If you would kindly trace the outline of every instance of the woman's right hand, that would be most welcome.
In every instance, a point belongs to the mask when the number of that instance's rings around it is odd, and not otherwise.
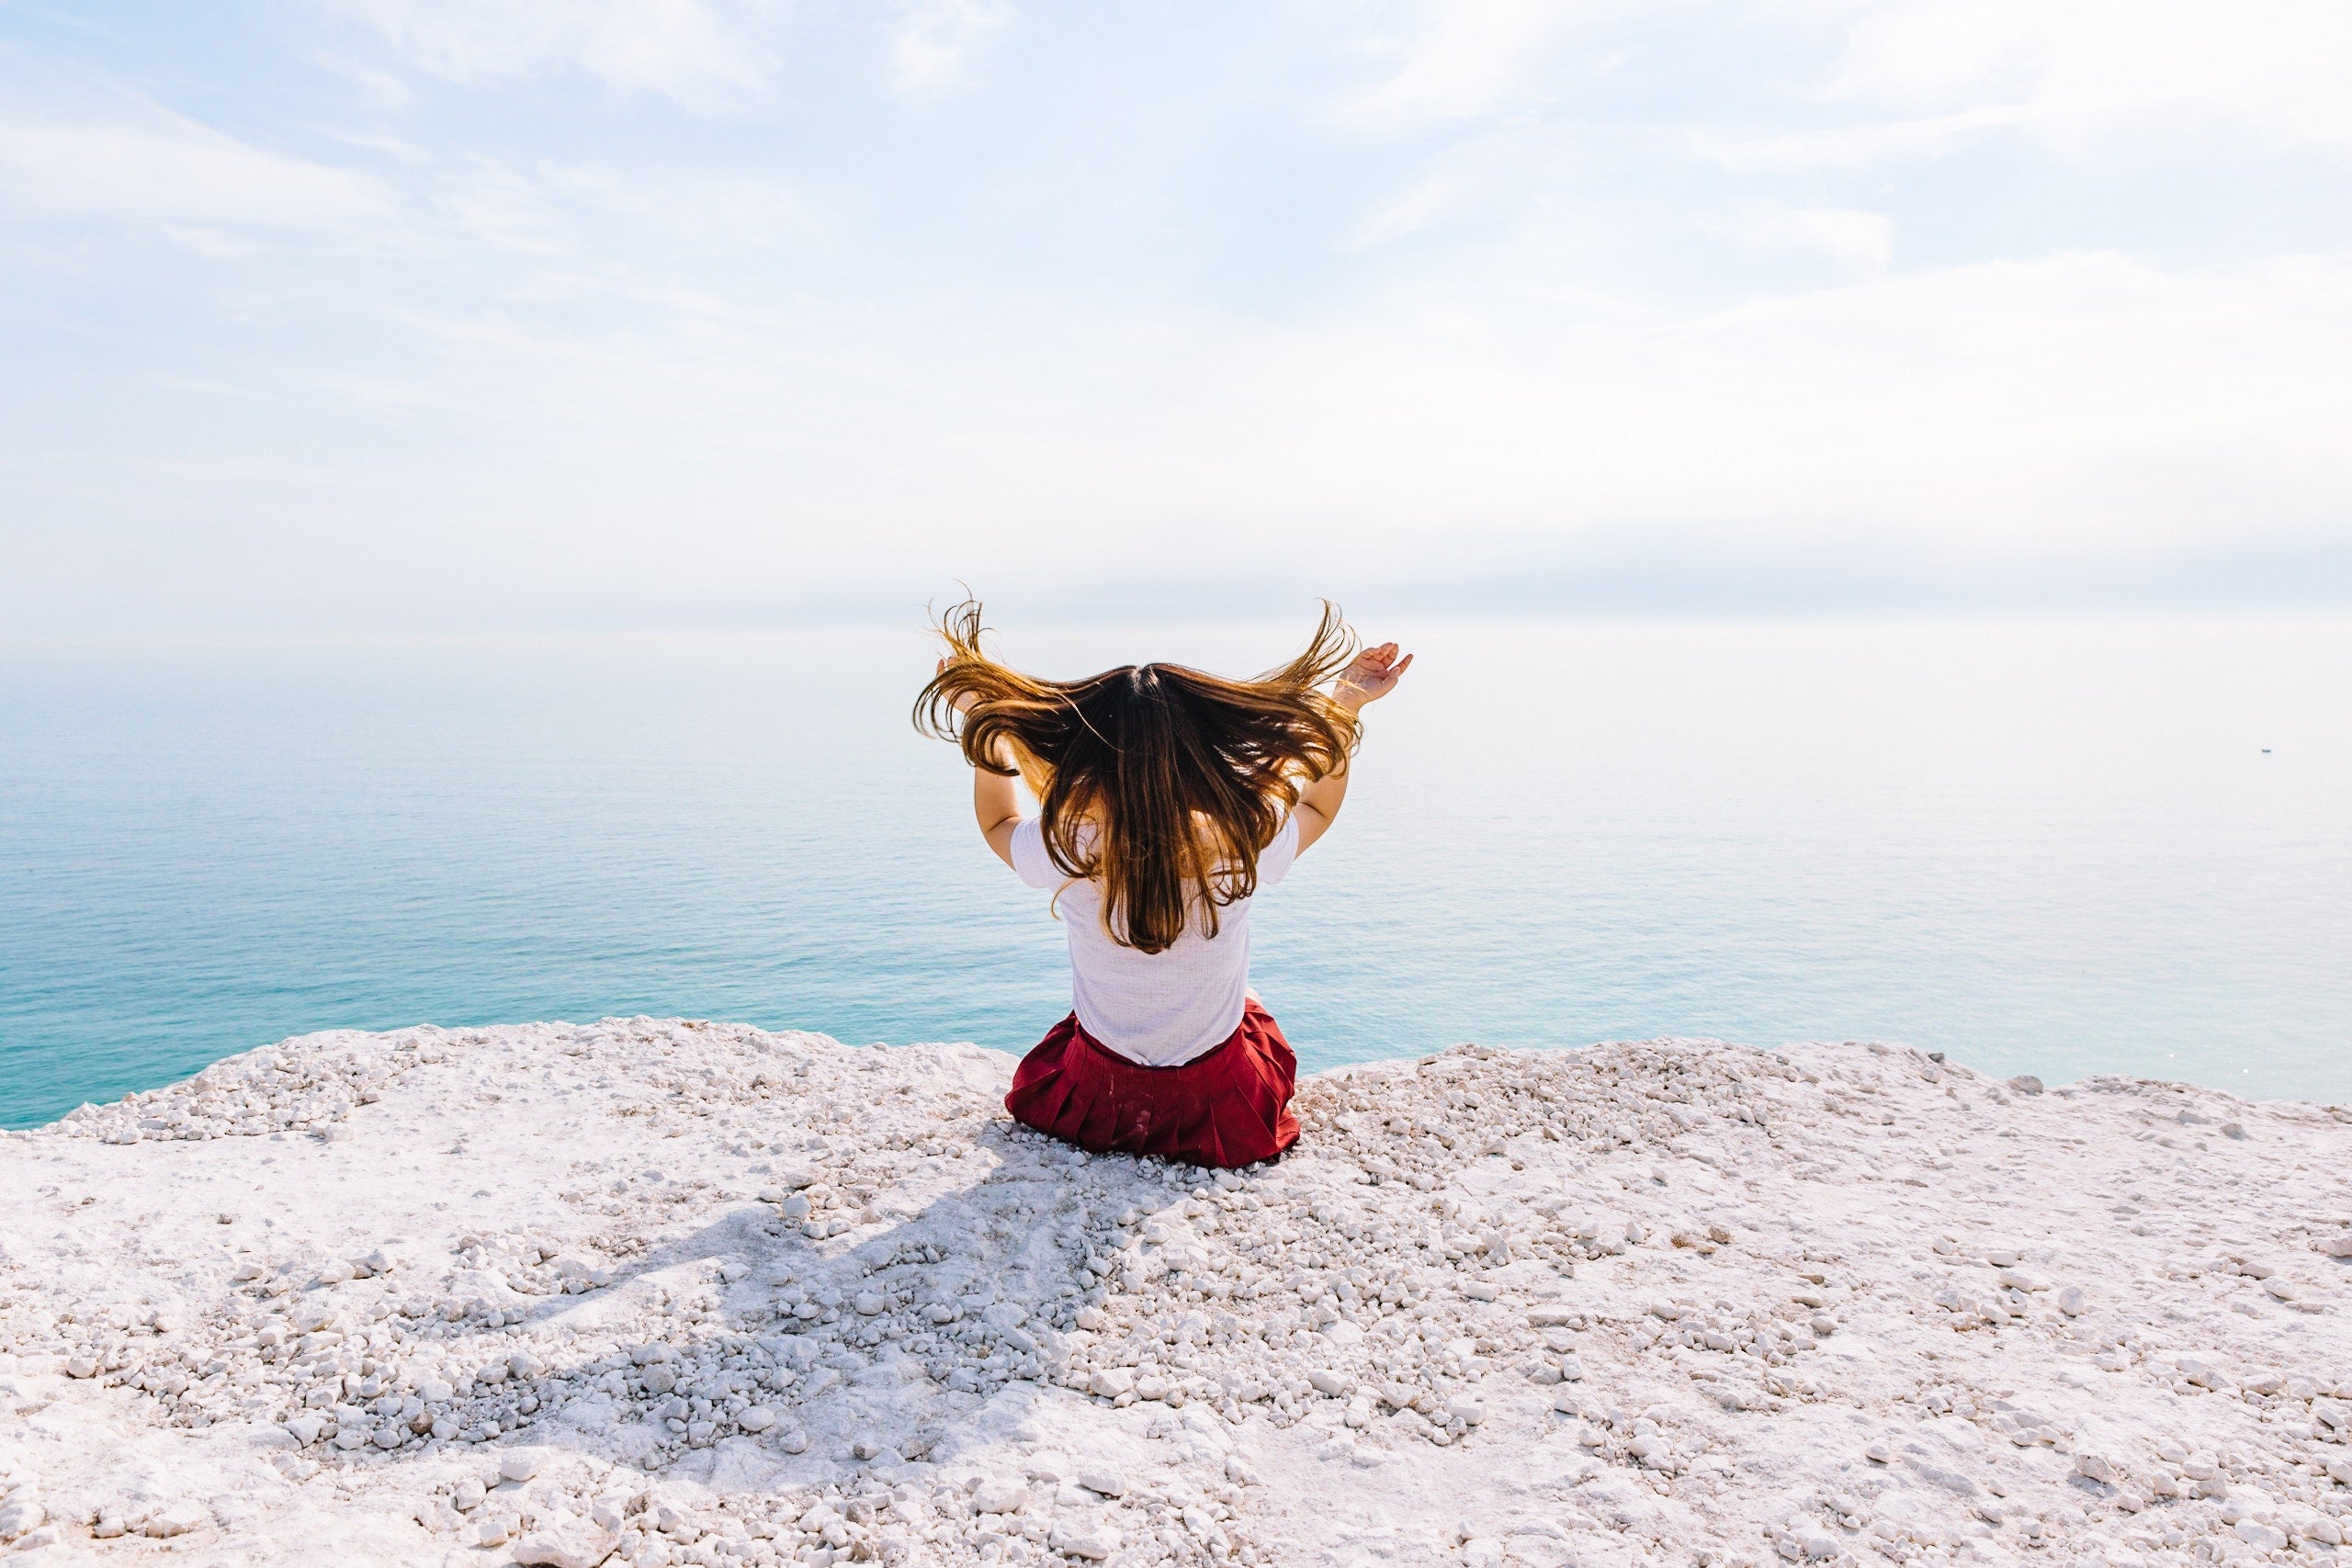
[[[1413,660],[1409,653],[1399,659],[1397,643],[1391,642],[1362,650],[1336,681],[1332,699],[1353,711],[1389,694]]]

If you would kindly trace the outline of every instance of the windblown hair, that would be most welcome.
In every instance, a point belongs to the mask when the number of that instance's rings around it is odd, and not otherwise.
[[[1114,941],[1150,954],[1170,949],[1197,915],[1204,935],[1216,935],[1219,908],[1255,894],[1259,857],[1306,786],[1340,769],[1358,743],[1358,717],[1319,690],[1354,658],[1357,638],[1329,601],[1304,653],[1254,680],[1233,680],[1164,662],[1117,668],[1082,680],[1049,682],[1014,671],[982,651],[981,604],[967,600],[939,618],[949,660],[916,700],[913,717],[920,731],[958,742],[971,766],[1023,778],[1040,800],[1043,840],[1055,866],[1071,879],[1101,882],[1105,923]]]

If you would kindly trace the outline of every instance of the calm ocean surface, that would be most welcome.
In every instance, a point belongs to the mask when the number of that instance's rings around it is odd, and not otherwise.
[[[1672,1033],[1772,1044],[1805,1038],[1905,1040],[2000,1074],[2120,1071],[2188,1079],[2253,1096],[2352,1100],[2352,624],[2080,621],[1983,625],[1364,628],[1421,655],[1400,694],[1371,711],[1359,779],[1340,827],[1257,908],[1256,983],[1311,1068],[1454,1044],[1561,1045]],[[912,735],[905,715],[932,655],[913,634],[281,646],[118,654],[0,652],[0,1124],[22,1125],[184,1075],[221,1055],[311,1029],[684,1014],[819,1030],[851,1042],[957,1040],[1023,1049],[1068,1008],[1060,935],[1044,908],[979,843],[955,753]],[[1008,654],[1052,674],[1156,656],[1251,671],[1291,652],[1298,626],[1010,637]]]

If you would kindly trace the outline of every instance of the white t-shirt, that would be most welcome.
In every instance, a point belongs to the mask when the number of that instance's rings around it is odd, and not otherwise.
[[[1074,1010],[1081,1026],[1096,1041],[1130,1060],[1148,1066],[1174,1066],[1192,1060],[1227,1039],[1240,1024],[1248,989],[1250,898],[1218,907],[1218,933],[1204,937],[1195,920],[1170,948],[1151,954],[1115,942],[1103,921],[1103,892],[1099,883],[1071,880],[1055,866],[1045,845],[1040,818],[1029,818],[1017,824],[1010,842],[1013,867],[1030,887],[1061,889],[1057,908],[1068,931]],[[1257,859],[1259,890],[1281,882],[1297,855],[1298,831],[1295,818],[1287,818]]]

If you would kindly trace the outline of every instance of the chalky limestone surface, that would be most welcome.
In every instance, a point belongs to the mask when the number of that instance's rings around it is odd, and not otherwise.
[[[1277,1166],[1222,1176],[1072,1153],[1014,1130],[999,1106],[1012,1059],[965,1046],[848,1049],[822,1037],[644,1019],[481,1030],[314,1034],[222,1063],[187,1083],[0,1140],[0,1545],[11,1568],[153,1559],[218,1563],[1688,1563],[2352,1561],[2352,1112],[2113,1078],[2039,1093],[1894,1046],[1651,1042],[1564,1053],[1453,1053],[1326,1074],[1301,1086],[1302,1147]]]

